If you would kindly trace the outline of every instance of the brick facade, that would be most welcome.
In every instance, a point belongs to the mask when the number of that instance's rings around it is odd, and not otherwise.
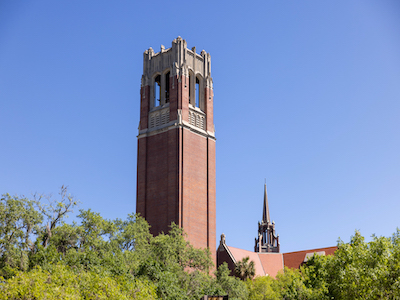
[[[169,50],[162,47],[160,53],[155,53],[151,48],[144,53],[144,73],[142,78],[139,133],[138,139],[137,186],[137,211],[150,223],[152,235],[156,235],[162,232],[168,232],[171,221],[183,227],[190,242],[196,247],[203,248],[208,247],[213,254],[216,248],[215,177],[215,143],[213,117],[213,103],[212,80],[210,74],[210,56],[203,50],[200,55],[188,49],[185,41],[178,37]],[[157,83],[161,91],[159,96],[157,89]]]

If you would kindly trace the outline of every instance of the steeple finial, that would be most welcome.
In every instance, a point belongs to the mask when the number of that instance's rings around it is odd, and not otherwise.
[[[264,189],[264,195],[263,212],[263,217],[262,219],[263,223],[268,223],[270,222],[270,218],[268,202],[267,191],[266,185],[266,181],[265,180]]]

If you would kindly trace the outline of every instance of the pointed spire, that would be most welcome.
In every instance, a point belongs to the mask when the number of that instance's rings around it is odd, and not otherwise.
[[[263,223],[268,223],[270,222],[270,218],[268,202],[267,192],[266,183],[264,185],[264,195],[263,212],[263,217],[262,219]]]
[[[263,211],[262,222],[258,224],[258,238],[255,239],[255,252],[270,252],[279,253],[280,249],[279,237],[275,233],[275,223],[271,221],[269,210],[266,182],[265,181],[264,188],[264,194]]]

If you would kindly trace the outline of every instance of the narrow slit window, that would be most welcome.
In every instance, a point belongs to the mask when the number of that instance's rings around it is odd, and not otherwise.
[[[161,77],[162,76],[158,75],[155,77],[154,88],[154,107],[156,107],[160,105],[161,97]]]
[[[199,107],[200,95],[200,82],[198,78],[196,76],[195,92],[195,106],[198,107]]]
[[[165,75],[165,103],[169,103],[170,93],[170,72],[167,72]]]
[[[193,102],[192,97],[192,92],[193,88],[192,83],[192,76],[193,75],[189,74],[189,104],[192,104],[193,106],[192,100]]]

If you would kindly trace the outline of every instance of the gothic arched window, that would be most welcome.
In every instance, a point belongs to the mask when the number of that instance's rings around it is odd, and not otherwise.
[[[154,107],[156,107],[160,105],[161,101],[161,76],[159,75],[157,75],[154,80]]]
[[[196,75],[195,90],[195,105],[196,107],[200,107],[200,82],[198,77]]]

